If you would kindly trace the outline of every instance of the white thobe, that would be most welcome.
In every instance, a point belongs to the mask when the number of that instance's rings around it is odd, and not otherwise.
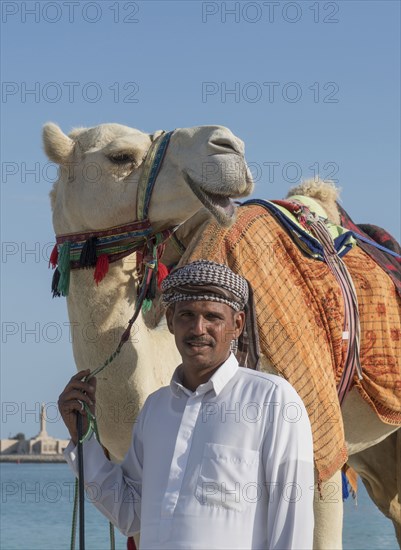
[[[140,548],[148,550],[159,549],[217,549],[312,549],[314,480],[312,438],[309,420],[302,401],[290,384],[280,377],[239,367],[236,359],[232,354],[209,380],[192,392],[181,384],[181,367],[177,368],[169,386],[160,389],[148,397],[134,427],[132,443],[124,460],[119,466],[107,460],[101,447],[94,436],[83,444],[85,485],[95,506],[127,536],[140,531]],[[71,442],[64,453],[68,462],[77,473],[77,460],[75,446]]]

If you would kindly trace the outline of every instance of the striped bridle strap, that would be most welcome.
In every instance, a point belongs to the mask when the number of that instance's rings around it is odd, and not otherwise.
[[[96,248],[96,256],[103,254],[107,254],[110,262],[115,261],[135,251],[152,233],[152,228],[149,220],[144,220],[120,226],[117,226],[100,231],[92,231],[88,232],[67,234],[56,236],[56,245],[61,248],[62,244],[69,243],[70,247],[70,265],[71,269],[76,269],[94,266],[87,264],[82,256],[83,249],[87,246],[87,242],[92,240]]]
[[[177,227],[170,228],[159,232],[155,232],[148,217],[151,198],[157,177],[161,167],[171,136],[174,132],[164,132],[152,142],[146,157],[137,190],[137,220],[126,224],[96,231],[88,231],[57,235],[56,240],[49,262],[55,270],[52,283],[53,296],[68,295],[71,269],[94,268],[94,280],[98,285],[108,272],[109,264],[140,250],[140,257],[143,262],[149,262],[153,270],[157,273],[162,245],[172,234]]]

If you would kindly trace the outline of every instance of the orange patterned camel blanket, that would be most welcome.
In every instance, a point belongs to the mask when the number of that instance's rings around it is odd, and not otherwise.
[[[261,350],[263,354],[272,364],[296,389],[304,402],[311,420],[315,452],[315,461],[320,481],[324,481],[333,475],[347,460],[343,425],[336,387],[341,377],[346,348],[342,338],[343,322],[343,302],[341,292],[334,277],[325,263],[306,257],[270,213],[260,206],[244,206],[238,210],[237,222],[230,228],[222,228],[215,222],[211,222],[202,228],[202,239],[194,239],[180,263],[186,263],[202,258],[224,263],[243,276],[251,283],[254,291]],[[364,373],[363,381],[353,380],[359,392],[384,422],[396,425],[401,423],[401,300],[389,276],[359,247],[355,247],[343,258],[353,279],[358,298],[361,326],[361,362]]]

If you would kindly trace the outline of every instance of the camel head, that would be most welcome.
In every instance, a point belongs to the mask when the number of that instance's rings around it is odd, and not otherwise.
[[[44,148],[49,159],[60,166],[59,176],[50,194],[53,213],[53,223],[56,234],[89,230],[98,230],[135,221],[136,215],[137,187],[147,153],[152,143],[161,133],[147,134],[135,129],[117,124],[104,124],[91,128],[75,129],[68,136],[56,125],[48,122],[43,129]],[[252,178],[245,162],[243,142],[223,126],[201,126],[176,129],[172,135],[164,160],[157,178],[150,204],[149,217],[156,231],[182,223],[190,218],[204,205],[221,224],[229,224],[235,218],[235,208],[231,199],[249,195],[253,188]]]

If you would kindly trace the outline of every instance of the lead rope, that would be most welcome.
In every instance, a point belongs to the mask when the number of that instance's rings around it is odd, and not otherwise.
[[[74,495],[73,511],[72,518],[72,526],[71,531],[70,548],[71,550],[75,550],[76,531],[77,521],[78,494],[79,489],[78,482],[78,478],[75,478]]]
[[[78,442],[77,446],[78,456],[78,479],[79,483],[78,490],[79,512],[79,523],[80,527],[79,532],[79,536],[80,550],[85,550],[85,520],[84,507],[85,503],[84,498],[84,473],[83,454],[82,441],[81,439],[82,435],[83,421],[82,414],[78,411],[77,418],[77,424]]]
[[[152,281],[152,277],[158,272],[159,263],[159,259],[162,253],[164,234],[160,233],[155,235],[153,248],[151,258],[145,258],[142,279],[138,292],[134,314],[129,320],[126,327],[114,352],[108,357],[104,363],[93,371],[83,380],[88,381],[99,373],[112,363],[119,354],[124,344],[128,341],[132,327],[138,317]],[[70,549],[75,550],[78,504],[78,495],[82,502],[84,492],[82,483],[80,488],[79,478],[76,478],[75,484],[73,512]],[[101,443],[96,418],[91,412],[86,404],[81,402],[86,412],[88,423],[88,427],[86,433],[81,437],[79,437],[79,445],[88,439],[94,432],[100,445]],[[111,550],[115,550],[115,537],[113,524],[109,521],[110,541],[110,546]],[[84,543],[82,535],[83,529],[83,523],[80,522],[80,550],[84,550]],[[149,248],[153,243],[148,243],[147,248]],[[83,503],[79,509],[83,508]],[[80,412],[77,416],[81,417]]]

